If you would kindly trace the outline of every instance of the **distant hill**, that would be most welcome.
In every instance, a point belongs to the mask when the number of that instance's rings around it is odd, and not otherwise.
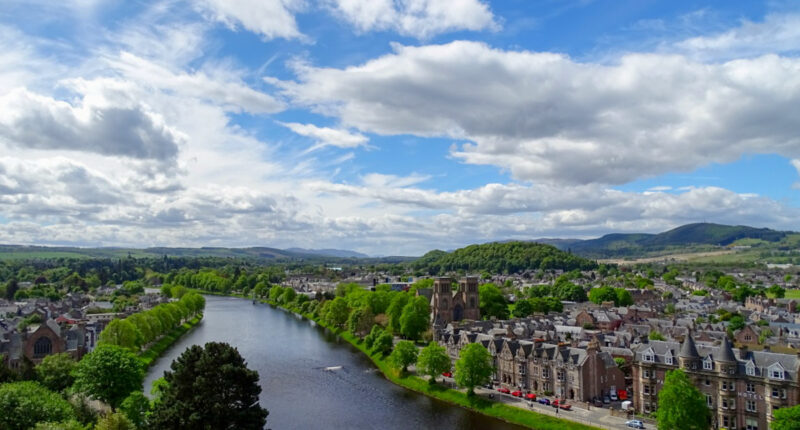
[[[326,256],[344,258],[369,258],[370,256],[359,252],[347,250],[333,249],[315,249],[293,248],[287,248],[285,251],[297,254]]]
[[[594,262],[560,250],[551,245],[529,242],[514,241],[516,242],[499,242],[476,245],[472,245],[449,252],[435,250],[427,253],[410,264],[416,269],[426,271],[431,274],[441,274],[453,271],[478,272],[488,271],[492,273],[519,273],[527,270],[554,269],[570,270],[577,269],[592,269],[598,265]]]
[[[585,240],[563,239],[551,239],[535,240],[535,242],[551,243],[562,250],[569,250],[579,255],[596,258],[633,256],[644,255],[674,249],[703,246],[710,247],[728,246],[744,239],[750,239],[772,243],[778,243],[794,232],[778,231],[766,228],[757,228],[745,226],[733,226],[709,223],[695,223],[686,225],[658,234],[646,234],[642,233],[626,234],[615,233],[606,235],[596,239]]]

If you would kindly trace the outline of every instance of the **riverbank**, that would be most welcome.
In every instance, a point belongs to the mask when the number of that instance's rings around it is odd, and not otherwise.
[[[202,312],[181,325],[174,328],[168,333],[163,336],[144,351],[140,352],[139,357],[148,369],[155,360],[159,357],[174,343],[198,324],[200,323],[203,317]]]
[[[387,380],[399,386],[454,405],[464,408],[507,422],[535,429],[546,430],[566,429],[573,430],[595,430],[599,428],[568,420],[552,417],[476,396],[469,397],[464,392],[446,387],[439,384],[430,384],[427,380],[411,374],[400,375],[388,364],[380,353],[372,354],[366,348],[362,340],[357,338],[347,331],[329,326],[315,319],[311,315],[299,313],[295,311],[266,300],[259,301],[286,311],[300,315],[316,324],[329,330],[353,346],[369,358]]]

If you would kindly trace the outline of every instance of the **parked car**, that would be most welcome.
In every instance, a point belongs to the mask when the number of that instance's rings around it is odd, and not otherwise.
[[[619,399],[617,393],[612,391],[610,394],[610,397],[611,401],[618,401]]]
[[[603,403],[605,404],[609,404],[611,401],[610,397],[607,395],[603,397]]]
[[[510,394],[510,390],[508,388],[504,387],[499,387],[497,391],[498,391],[505,394]]]
[[[546,398],[542,398],[538,399],[539,404],[550,405],[550,400]]]
[[[628,427],[639,429],[643,429],[645,428],[643,423],[639,420],[630,420],[625,423],[627,427]]]
[[[442,375],[449,378],[452,377],[452,372],[448,372],[450,371],[446,372],[443,372]]]
[[[512,392],[511,395],[517,397],[522,397],[523,395],[523,393],[521,391],[517,390]]]
[[[559,403],[559,408],[563,410],[571,410],[571,406],[570,404],[562,403],[560,405]]]
[[[599,407],[603,407],[603,403],[601,399],[595,397],[593,400],[593,402],[594,406]]]

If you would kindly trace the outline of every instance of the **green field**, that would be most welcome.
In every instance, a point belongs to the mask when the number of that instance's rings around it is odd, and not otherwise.
[[[785,298],[800,299],[800,289],[794,289],[790,290],[787,290],[785,294]]]

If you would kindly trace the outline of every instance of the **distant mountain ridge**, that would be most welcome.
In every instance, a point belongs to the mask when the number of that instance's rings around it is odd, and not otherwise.
[[[766,228],[758,228],[746,226],[734,226],[710,223],[694,223],[681,226],[671,230],[657,234],[637,233],[624,234],[620,233],[607,234],[599,238],[586,240],[574,239],[537,239],[532,242],[550,244],[562,250],[568,250],[582,256],[589,257],[611,257],[637,255],[667,250],[673,248],[696,246],[727,246],[743,239],[750,239],[776,243],[795,233],[790,231],[779,231]]]

